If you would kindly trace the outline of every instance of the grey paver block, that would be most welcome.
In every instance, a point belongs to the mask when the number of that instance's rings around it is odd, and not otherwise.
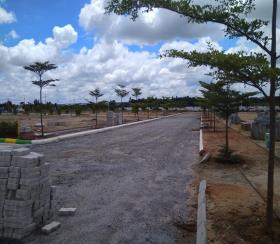
[[[26,155],[30,153],[30,149],[25,147],[20,147],[22,148],[17,148],[12,150],[12,152],[11,152],[13,156],[22,156]]]
[[[47,234],[51,234],[49,233],[56,231],[59,227],[60,229],[61,224],[59,222],[55,221],[51,222],[50,224],[46,225],[45,226],[41,228],[42,233]]]
[[[16,192],[16,199],[25,200],[30,200],[31,198],[31,194],[30,190],[24,189],[18,189]]]
[[[76,212],[77,208],[60,208],[58,212],[60,216],[73,216]]]

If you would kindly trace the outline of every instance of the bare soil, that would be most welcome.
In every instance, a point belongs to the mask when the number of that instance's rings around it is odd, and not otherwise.
[[[228,165],[215,162],[214,158],[219,148],[225,141],[225,133],[224,124],[221,120],[217,122],[217,132],[213,133],[212,129],[205,129],[203,134],[206,151],[211,152],[212,156],[211,160],[207,163],[196,166],[195,169],[202,179],[206,179],[208,183],[207,192],[208,242],[211,243],[280,243],[280,221],[275,217],[274,230],[274,236],[266,234],[265,221],[265,204],[264,199],[266,195],[266,183],[267,151],[252,141],[249,137],[245,136],[234,130],[230,129],[229,135],[230,141],[230,148],[243,158],[244,164],[240,165]],[[275,206],[278,207],[280,190],[278,182],[280,177],[276,175],[280,164],[276,164],[276,169]]]
[[[106,126],[106,119],[107,113],[103,112],[98,113],[98,124],[96,127],[95,114],[88,112],[84,112],[79,116],[74,115],[76,114],[46,115],[43,116],[43,120],[45,128],[45,133],[65,132],[73,130],[81,130],[88,129],[101,128]],[[16,121],[19,123],[19,127],[31,127],[35,131],[40,132],[40,127],[35,125],[40,123],[40,114],[34,113],[26,114],[20,113],[16,115],[10,114],[4,114],[0,115],[0,120],[5,122],[10,121]],[[144,111],[139,113],[139,120],[145,120],[167,115],[172,114],[172,112]],[[138,117],[134,113],[130,112],[124,112],[123,115],[124,119],[124,123],[128,123],[138,121]]]

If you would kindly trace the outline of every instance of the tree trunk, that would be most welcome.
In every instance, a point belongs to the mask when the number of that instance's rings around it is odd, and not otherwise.
[[[212,129],[213,125],[213,110],[211,108],[210,121],[210,126]]]
[[[228,112],[226,112],[226,138],[225,151],[227,155],[228,153],[229,149],[229,145],[228,130],[228,118],[229,120]]]
[[[96,129],[98,125],[98,120],[97,107],[97,99],[96,97],[95,111],[95,115],[96,125]]]
[[[275,131],[276,119],[275,103],[276,81],[276,76],[274,75],[270,81],[270,96],[269,100],[270,110],[270,145],[269,150],[268,169],[267,192],[267,207],[266,205],[267,228],[269,232],[272,232],[273,218],[273,209],[274,187],[274,165],[275,143],[275,135],[276,129]],[[276,31],[277,9],[277,0],[273,0],[272,26],[272,31],[271,54],[271,68],[274,69],[276,68],[276,60],[277,62],[276,53]]]
[[[42,106],[43,108],[42,97],[42,89],[40,86],[40,116],[41,130],[41,136],[44,137],[44,130],[43,126],[44,128],[43,123],[43,113],[42,108],[43,110]]]
[[[213,129],[215,133],[216,131],[216,122],[215,113],[215,109],[214,111],[214,124]]]
[[[121,98],[121,112],[122,120],[122,124],[124,122],[123,119],[123,109],[122,96]]]

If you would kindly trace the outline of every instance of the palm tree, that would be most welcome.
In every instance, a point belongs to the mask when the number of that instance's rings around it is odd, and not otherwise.
[[[135,109],[136,107],[137,115],[137,119],[139,122],[139,118],[138,105],[138,97],[142,94],[141,89],[142,88],[132,88],[133,91],[132,96],[134,96],[136,100],[136,104],[137,102]]]
[[[32,83],[40,88],[40,108],[41,136],[44,137],[43,119],[42,106],[43,102],[42,101],[42,91],[44,87],[50,86],[54,86],[56,85],[52,82],[58,81],[58,79],[53,79],[43,80],[42,78],[45,72],[58,68],[57,67],[55,64],[52,64],[48,61],[45,62],[36,62],[28,66],[24,66],[24,69],[28,70],[34,73],[38,76],[39,80],[32,81]]]
[[[115,91],[118,97],[119,96],[121,99],[122,114],[121,112],[122,116],[122,122],[123,120],[123,110],[124,110],[123,106],[123,102],[122,102],[124,97],[126,97],[129,93],[130,92],[126,90],[124,85],[119,84],[118,86],[119,87],[115,89]]]
[[[95,114],[96,126],[97,128],[98,122],[98,113],[97,109],[98,110],[97,108],[98,98],[103,96],[105,94],[102,94],[99,88],[97,88],[89,92],[89,96],[90,95],[93,97],[95,97]]]

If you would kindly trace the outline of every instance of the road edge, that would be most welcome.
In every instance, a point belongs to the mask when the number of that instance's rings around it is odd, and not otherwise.
[[[58,142],[66,139],[77,138],[75,137],[85,136],[89,135],[103,132],[120,128],[136,125],[147,123],[158,120],[171,117],[177,116],[182,114],[184,113],[178,113],[171,115],[157,118],[140,121],[114,126],[97,129],[90,130],[63,135],[51,138],[36,140],[32,140],[31,143],[33,145],[39,145],[46,144],[54,142]]]
[[[206,180],[202,180],[200,183],[199,188],[197,214],[197,227],[196,240],[196,244],[206,244],[207,242],[207,223],[206,204],[206,189],[207,185]]]

